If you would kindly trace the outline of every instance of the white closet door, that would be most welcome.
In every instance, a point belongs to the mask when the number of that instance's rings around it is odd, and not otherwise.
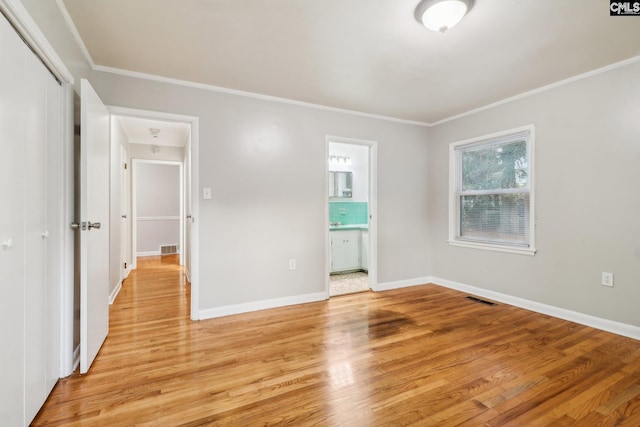
[[[34,55],[26,55],[27,61],[26,77],[27,85],[25,94],[26,108],[26,137],[24,143],[26,153],[23,177],[25,188],[25,319],[25,419],[30,420],[36,415],[46,396],[45,385],[45,349],[46,337],[45,318],[47,307],[46,300],[46,248],[47,244],[46,167],[47,141],[47,124],[46,79],[51,77]]]
[[[2,201],[0,212],[0,269],[2,276],[0,282],[0,340],[2,347],[0,354],[0,424],[10,426],[30,425],[59,376],[59,352],[61,260],[63,206],[61,200],[61,139],[62,89],[39,60],[23,42],[4,18],[0,16],[0,197]]]
[[[0,198],[2,205],[0,212],[0,291],[3,295],[0,299],[0,341],[2,345],[0,352],[0,377],[3,383],[0,389],[0,423],[9,426],[22,425],[24,421],[23,405],[24,387],[24,337],[23,333],[24,305],[24,270],[23,266],[24,250],[24,213],[23,172],[24,147],[21,142],[24,138],[25,127],[24,108],[25,73],[24,54],[24,45],[4,18],[0,16]]]
[[[63,280],[62,266],[64,265],[64,255],[63,235],[68,229],[68,224],[65,224],[63,197],[62,191],[64,187],[62,172],[62,127],[63,95],[62,87],[49,75],[47,81],[47,147],[46,151],[47,173],[46,193],[47,197],[47,231],[49,235],[46,240],[47,262],[45,287],[46,297],[45,333],[46,337],[45,348],[45,397],[50,393],[60,376],[60,293]]]

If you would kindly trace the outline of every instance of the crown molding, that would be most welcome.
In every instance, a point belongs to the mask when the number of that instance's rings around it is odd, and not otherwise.
[[[67,26],[81,50],[82,53],[86,60],[89,64],[91,69],[94,69],[96,65],[92,58],[73,21],[67,9],[62,0],[55,0],[58,7],[64,19]]]
[[[605,66],[525,92],[473,109],[432,122],[416,121],[340,108],[257,93],[233,89],[202,83],[165,77],[157,75],[104,66],[95,64],[89,53],[62,0],[55,0],[60,9],[71,32],[76,40],[92,70],[164,83],[250,98],[299,106],[321,110],[346,114],[392,122],[430,128],[434,127],[513,102],[559,87],[635,63],[640,61],[640,55]],[[0,0],[0,7],[4,3],[17,3],[17,0]]]
[[[597,75],[638,62],[640,62],[640,56],[636,56],[574,76],[563,80],[509,97],[496,102],[445,118],[429,124],[429,126],[434,127],[452,121],[490,109],[526,98],[556,88]]]
[[[252,92],[233,89],[207,84],[184,80],[177,79],[151,74],[97,65],[92,70],[108,73],[170,84],[175,85],[228,94],[249,98],[299,106],[327,111],[353,115],[387,121],[418,126],[428,127],[431,124],[425,122],[409,120],[345,109],[279,97]]]

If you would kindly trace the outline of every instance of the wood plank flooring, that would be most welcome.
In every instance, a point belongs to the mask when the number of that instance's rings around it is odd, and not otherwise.
[[[623,337],[502,304],[488,306],[464,299],[464,294],[431,284],[378,293],[369,292],[337,297],[326,301],[195,322],[189,320],[189,286],[177,264],[159,262],[159,257],[139,264],[139,270],[131,274],[111,310],[110,333],[89,374],[61,379],[33,424],[37,426],[255,426],[259,425],[340,426],[640,426],[640,342]]]

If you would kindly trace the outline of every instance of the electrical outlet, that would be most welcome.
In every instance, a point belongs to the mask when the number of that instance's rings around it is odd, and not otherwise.
[[[296,268],[296,259],[290,259],[289,262],[289,270],[295,270]]]
[[[613,287],[614,285],[614,274],[612,273],[606,272],[602,272],[601,282],[602,286]]]
[[[203,199],[206,200],[210,200],[212,197],[212,192],[211,187],[205,187],[201,190],[203,190]]]

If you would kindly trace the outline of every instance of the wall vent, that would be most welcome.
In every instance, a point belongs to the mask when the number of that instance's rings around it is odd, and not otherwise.
[[[164,246],[161,246],[160,249],[161,255],[177,254],[177,245],[168,245]]]
[[[471,296],[468,296],[464,298],[474,302],[480,303],[491,306],[496,305],[496,303]]]

